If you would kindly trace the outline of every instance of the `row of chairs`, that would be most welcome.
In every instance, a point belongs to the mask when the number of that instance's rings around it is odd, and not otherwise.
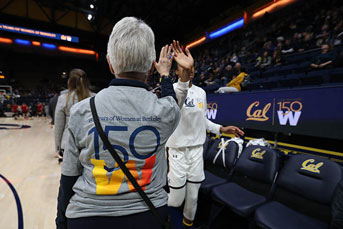
[[[232,141],[224,147],[218,138],[204,152],[205,168],[205,180],[199,190],[206,195],[210,195],[214,204],[220,204],[224,209],[229,209],[236,214],[252,223],[252,225],[262,228],[328,228],[332,219],[330,206],[333,200],[338,185],[342,180],[342,166],[330,160],[316,156],[303,154],[290,157],[281,169],[281,162],[279,153],[272,149],[262,146],[250,146],[244,149],[238,158],[239,145]],[[213,213],[210,225],[215,221],[216,216],[220,211]],[[219,149],[223,150],[218,154]]]
[[[332,85],[338,83],[343,83],[343,68],[336,68],[332,69],[326,69],[314,71],[307,72],[290,73],[286,75],[275,75],[264,78],[258,78],[252,79],[250,83],[246,87],[247,90],[267,89],[284,88],[290,88],[302,86],[317,85]],[[309,67],[309,63],[307,63]]]
[[[321,50],[319,49],[315,49],[302,53],[297,53],[284,56],[284,65],[280,66],[272,66],[264,71],[256,70],[254,72],[253,68],[248,66],[247,69],[253,76],[257,76],[259,77],[263,76],[263,78],[269,77],[275,75],[285,75],[302,72],[305,72],[308,68],[313,60],[313,56],[314,57],[320,54]],[[341,45],[335,47],[335,48],[332,52],[334,60],[333,66],[338,66],[342,63],[339,62],[341,57],[340,56],[340,52],[342,54],[343,46]]]
[[[261,78],[266,78],[276,76],[282,76],[300,72],[306,72],[306,71],[309,67],[311,63],[312,62],[306,61],[298,63],[281,66],[273,66],[269,68],[264,71],[259,70],[251,72],[250,75],[253,76],[251,77],[256,79]]]
[[[316,71],[311,71],[310,65],[314,56],[320,55],[320,49],[316,49],[303,53],[293,54],[285,56],[285,65],[279,66],[272,66],[265,70],[254,70],[250,68],[249,73],[251,79],[249,84],[244,88],[248,90],[284,88],[313,85],[343,83],[343,68],[341,68],[343,59],[343,46],[336,46],[333,51],[334,61],[333,65],[335,68]]]

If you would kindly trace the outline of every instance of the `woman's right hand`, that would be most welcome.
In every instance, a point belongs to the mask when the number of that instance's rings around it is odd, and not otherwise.
[[[170,70],[172,65],[173,55],[171,55],[172,45],[165,45],[161,50],[159,59],[158,63],[154,62],[155,67],[157,71],[161,76],[168,75],[169,75]]]

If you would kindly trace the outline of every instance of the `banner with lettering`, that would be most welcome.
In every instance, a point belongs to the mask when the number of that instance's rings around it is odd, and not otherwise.
[[[207,95],[207,100],[208,106],[207,115],[208,119],[223,125],[235,125],[239,127],[276,132],[290,133],[304,135],[322,137],[336,139],[343,139],[343,86],[331,87],[315,88],[292,90],[284,90],[265,92],[248,92],[225,94],[211,94]]]

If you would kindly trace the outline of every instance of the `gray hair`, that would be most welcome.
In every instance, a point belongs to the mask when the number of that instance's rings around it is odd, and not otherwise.
[[[125,72],[131,72],[148,73],[152,66],[153,62],[156,58],[155,44],[155,39],[154,34],[151,28],[143,21],[134,17],[126,17],[117,22],[114,26],[108,42],[107,51],[108,58],[111,65],[114,71],[114,74],[119,74]]]

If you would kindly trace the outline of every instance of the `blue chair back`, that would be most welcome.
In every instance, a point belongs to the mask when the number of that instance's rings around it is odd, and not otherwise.
[[[290,208],[303,214],[329,223],[331,219],[331,203],[335,194],[337,186],[342,179],[342,169],[340,165],[330,160],[316,156],[303,154],[305,155],[296,155],[289,158],[280,172],[276,184],[276,189],[273,198],[276,201],[280,202]]]
[[[253,179],[261,181],[269,184],[273,183],[275,176],[279,168],[279,154],[272,149],[266,147],[260,146],[250,146],[244,149],[238,160],[236,165],[234,169],[236,173],[237,172]]]
[[[236,160],[238,154],[238,150],[239,148],[236,142],[230,142],[226,145],[222,146],[222,144],[221,139],[215,139],[211,145],[208,149],[204,159],[209,163],[224,168],[232,168]],[[221,152],[218,156],[218,153],[221,148],[223,148],[225,152]],[[224,138],[225,143],[229,138]],[[224,153],[224,160],[223,162],[223,158],[222,153]],[[215,162],[214,160],[217,155]]]
[[[280,172],[277,185],[289,191],[323,204],[330,204],[337,186],[342,178],[342,169],[338,164],[330,160],[312,155],[297,155],[291,157]]]

